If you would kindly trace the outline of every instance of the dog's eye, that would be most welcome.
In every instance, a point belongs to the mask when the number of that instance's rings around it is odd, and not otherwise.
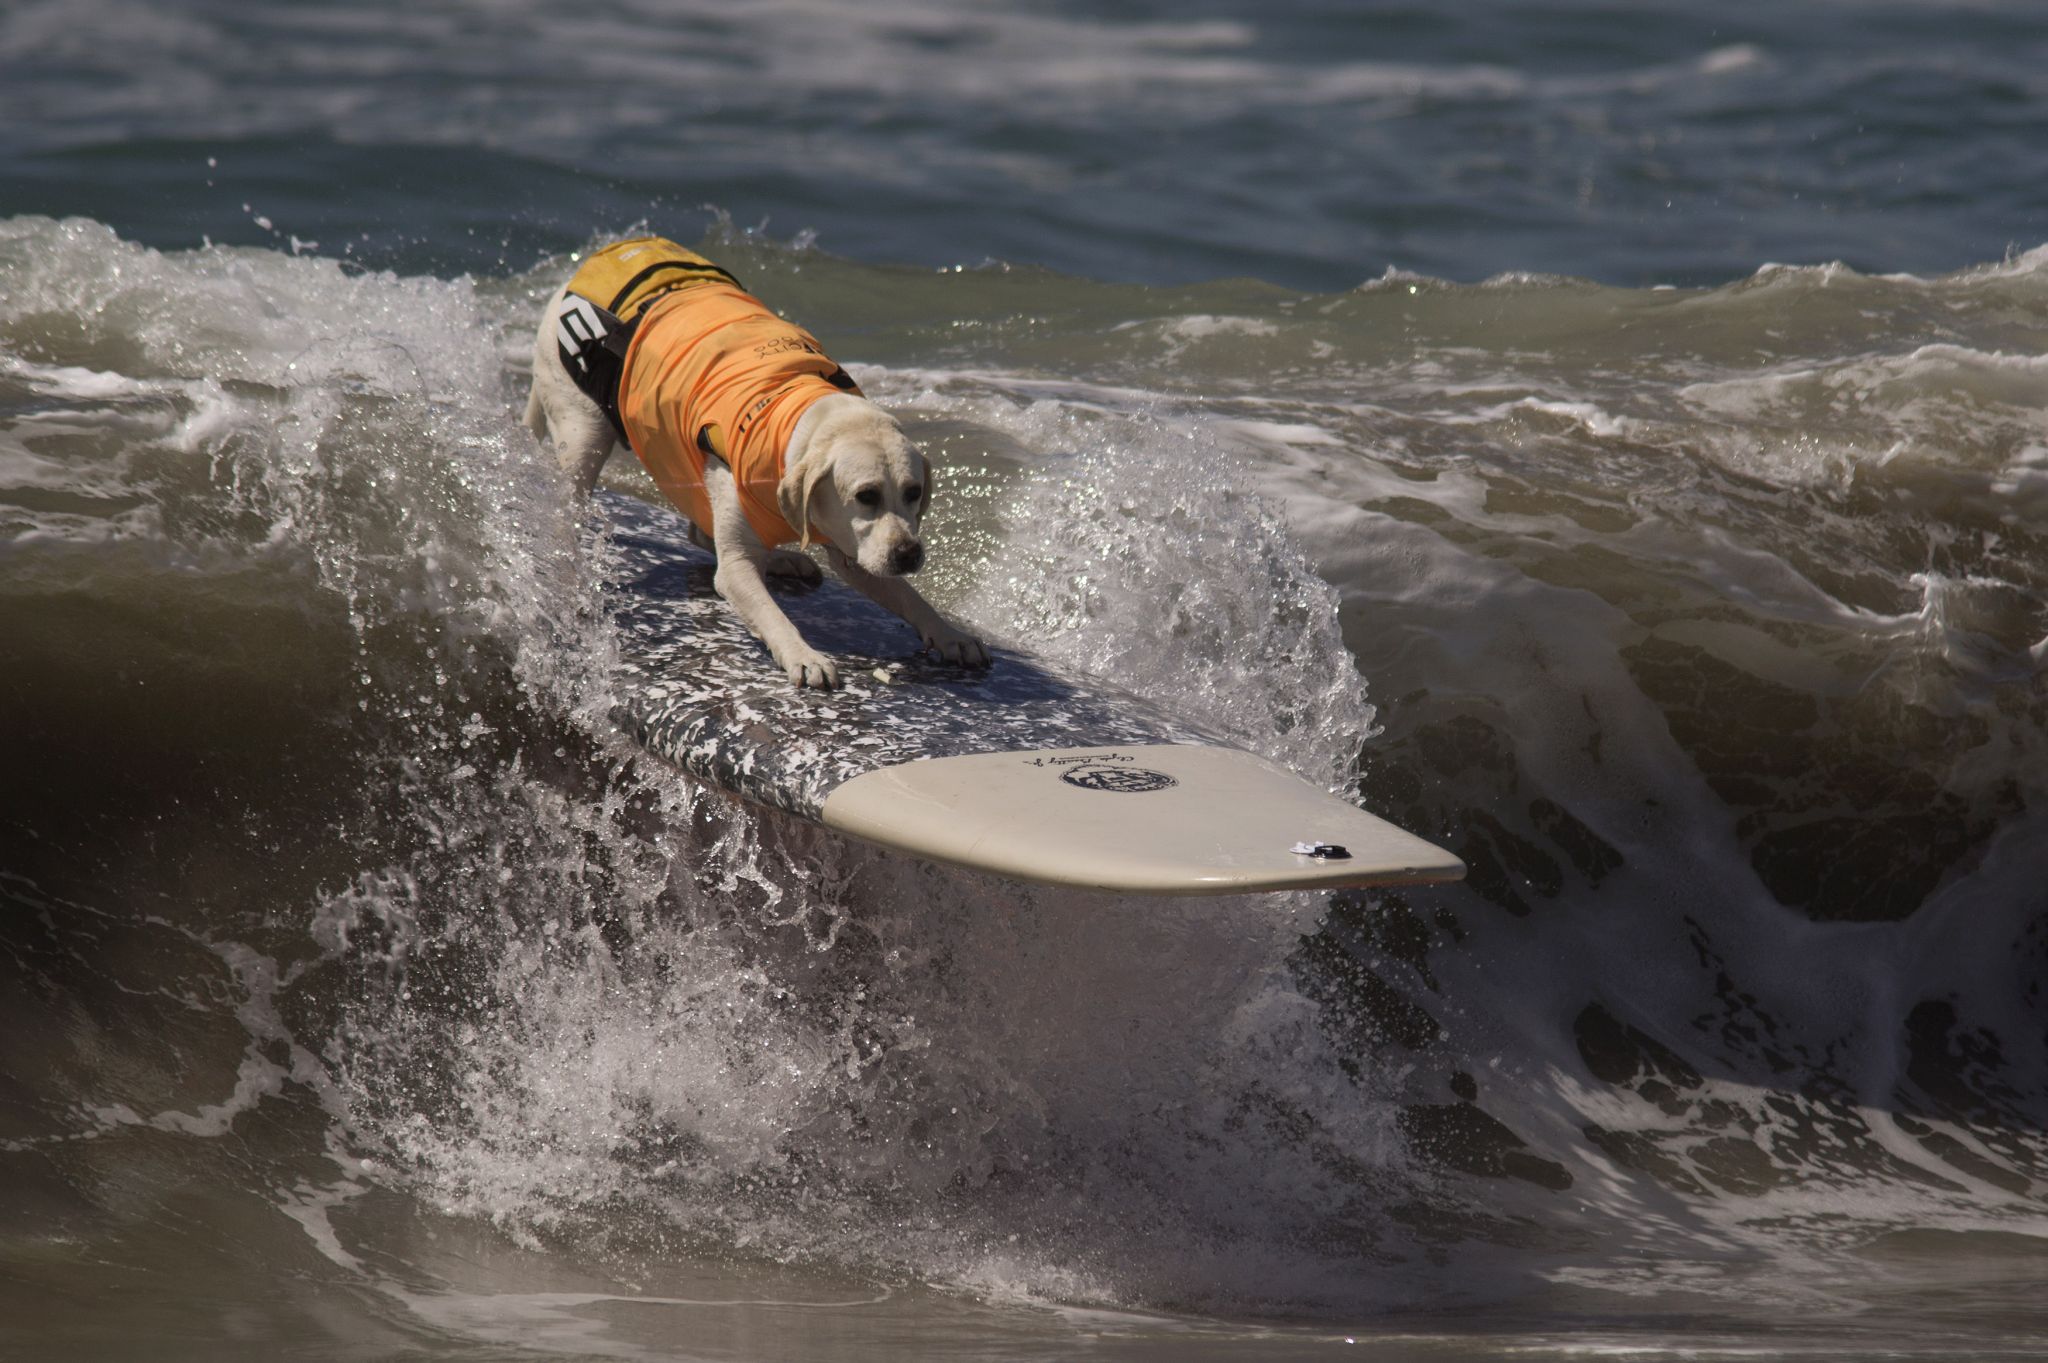
[[[869,507],[878,507],[882,498],[879,489],[872,487],[865,487],[858,490],[855,494],[855,498],[861,505]]]
[[[922,488],[914,485],[905,489],[903,496],[906,503],[914,504],[919,501],[922,495]]]

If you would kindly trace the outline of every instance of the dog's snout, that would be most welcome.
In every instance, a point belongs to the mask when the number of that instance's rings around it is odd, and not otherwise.
[[[905,541],[893,547],[890,554],[890,566],[897,574],[907,574],[916,572],[922,565],[924,553],[921,543],[916,541]]]

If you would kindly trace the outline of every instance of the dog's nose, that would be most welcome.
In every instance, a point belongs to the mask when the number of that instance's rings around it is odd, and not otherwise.
[[[907,574],[916,572],[922,564],[924,553],[921,543],[914,541],[909,541],[897,544],[891,551],[890,560],[893,570],[899,574]]]

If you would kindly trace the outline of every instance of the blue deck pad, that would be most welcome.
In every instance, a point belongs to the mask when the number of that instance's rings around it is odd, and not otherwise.
[[[868,771],[918,760],[991,752],[1172,743],[1230,744],[1104,681],[1069,671],[1013,648],[992,644],[988,669],[958,667],[926,657],[909,625],[830,576],[821,585],[770,579],[777,600],[807,640],[836,661],[841,684],[835,691],[798,690],[713,587],[714,557],[691,543],[679,515],[624,494],[601,490],[595,497],[608,519],[619,564],[607,588],[622,643],[617,722],[642,745],[713,786],[815,820],[835,787]]]

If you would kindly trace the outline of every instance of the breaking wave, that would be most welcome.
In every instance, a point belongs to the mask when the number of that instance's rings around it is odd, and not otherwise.
[[[52,1237],[129,1214],[118,1165],[255,1204],[246,1248],[372,1288],[397,1320],[470,1335],[546,1320],[598,1353],[617,1341],[577,1313],[612,1294],[695,1300],[676,1265],[824,1303],[918,1283],[994,1303],[1329,1318],[1473,1302],[1570,1311],[1858,1312],[1883,1329],[1887,1286],[2031,1262],[2043,1238],[2044,701],[2048,371],[2040,359],[2043,252],[1934,280],[1773,266],[1721,290],[1628,290],[1518,276],[1465,287],[1405,276],[1326,296],[1229,283],[1154,292],[1002,268],[894,278],[885,321],[863,313],[875,270],[738,232],[709,247],[815,328],[941,464],[931,591],[950,610],[1147,694],[1460,853],[1473,876],[1448,890],[1157,903],[1021,886],[899,858],[709,796],[623,742],[606,717],[613,644],[598,587],[603,540],[517,424],[527,328],[565,263],[452,282],[261,248],[150,251],[86,219],[0,222],[0,592],[15,781],[4,806],[9,955],[21,986],[0,1027],[11,1106],[0,1140]]]

